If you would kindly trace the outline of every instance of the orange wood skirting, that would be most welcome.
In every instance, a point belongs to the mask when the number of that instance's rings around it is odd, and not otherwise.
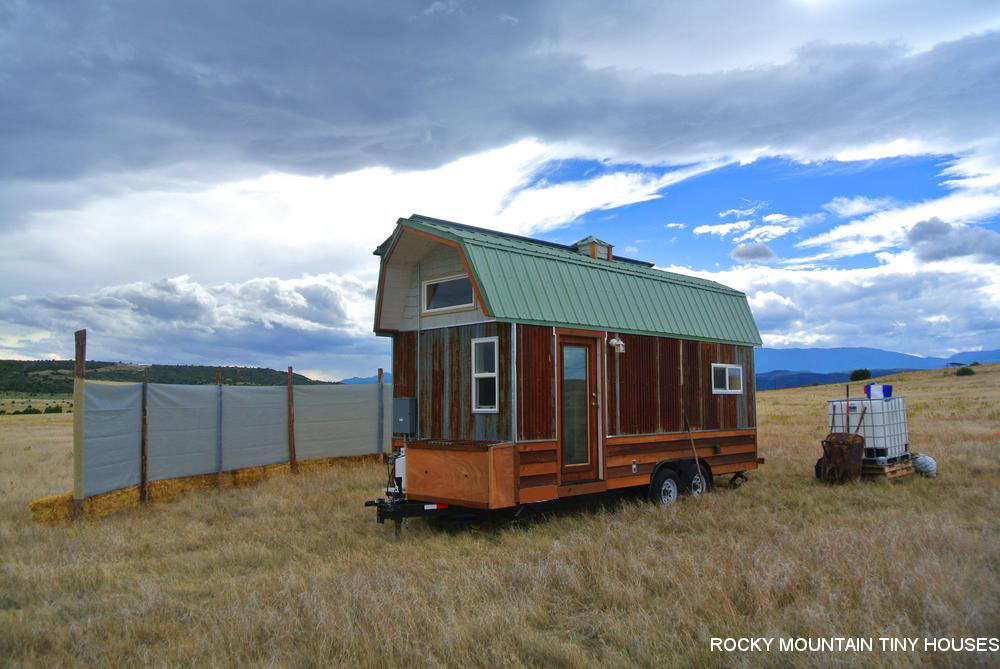
[[[526,488],[519,489],[519,501],[521,504],[552,500],[558,498],[558,492],[557,485],[549,485]]]

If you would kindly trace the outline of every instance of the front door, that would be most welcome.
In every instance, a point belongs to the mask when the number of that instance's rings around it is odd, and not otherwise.
[[[559,336],[559,433],[561,460],[561,478],[564,483],[592,481],[598,479],[598,429],[599,385],[597,381],[597,340],[587,337]]]

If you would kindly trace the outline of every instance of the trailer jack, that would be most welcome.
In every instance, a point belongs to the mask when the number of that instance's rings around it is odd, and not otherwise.
[[[747,476],[742,472],[738,472],[731,477],[729,483],[731,488],[738,488],[748,481]]]

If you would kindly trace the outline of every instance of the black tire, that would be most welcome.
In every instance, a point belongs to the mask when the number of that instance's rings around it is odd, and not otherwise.
[[[676,473],[671,469],[664,467],[657,472],[652,481],[650,493],[651,501],[659,506],[670,506],[676,502],[682,490],[680,480]]]
[[[695,496],[699,496],[704,493],[711,491],[712,483],[710,472],[707,466],[702,464],[699,477],[699,469],[696,465],[692,463],[685,472],[681,480],[682,488],[683,493]],[[704,484],[700,484],[703,478]]]

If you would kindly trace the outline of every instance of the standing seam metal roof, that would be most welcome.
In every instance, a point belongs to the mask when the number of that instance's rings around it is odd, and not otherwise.
[[[498,320],[656,335],[757,346],[762,343],[745,294],[712,281],[655,269],[650,264],[628,259],[595,259],[580,253],[573,247],[486,230],[417,215],[398,221],[399,228],[411,228],[457,242],[463,251],[490,315]],[[395,234],[375,252],[384,256],[396,238]]]

